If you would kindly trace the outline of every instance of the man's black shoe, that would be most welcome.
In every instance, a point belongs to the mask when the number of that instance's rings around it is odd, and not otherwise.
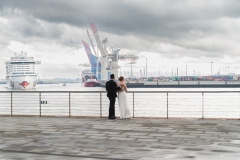
[[[110,117],[107,119],[116,119],[116,117]]]

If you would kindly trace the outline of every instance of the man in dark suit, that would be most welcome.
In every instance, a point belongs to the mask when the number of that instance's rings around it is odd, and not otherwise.
[[[122,89],[116,85],[118,84],[114,81],[115,77],[114,74],[111,74],[110,76],[111,80],[107,81],[106,84],[107,97],[108,97],[110,102],[109,109],[109,114],[108,119],[116,119],[115,114],[115,101],[117,96],[116,92],[118,92],[116,91]]]

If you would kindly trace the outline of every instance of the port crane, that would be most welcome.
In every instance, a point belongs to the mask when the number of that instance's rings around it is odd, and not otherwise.
[[[109,41],[107,37],[104,36],[99,34],[97,29],[94,23],[90,23],[91,29],[94,36],[95,40],[97,44],[97,49],[99,50],[100,54],[99,56],[95,49],[89,33],[87,30],[87,32],[89,39],[93,48],[95,54],[98,60],[101,64],[101,70],[100,68],[101,75],[101,79],[104,80],[108,80],[109,76],[109,74],[113,73],[114,74],[118,77],[118,69],[121,67],[118,65],[118,61],[121,60],[130,60],[132,64],[136,63],[136,60],[140,58],[139,57],[128,53],[113,43]]]

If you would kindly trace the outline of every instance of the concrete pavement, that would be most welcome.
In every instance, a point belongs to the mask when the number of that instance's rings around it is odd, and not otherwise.
[[[211,160],[215,159],[234,160],[240,160],[240,120],[208,120],[186,119],[156,119],[138,118],[127,120],[109,120],[105,118],[76,118],[54,117],[36,117],[0,116],[0,160],[42,160],[53,159],[63,160],[67,159],[70,160],[85,159],[89,160],[96,159],[140,159],[144,160],[175,159],[206,159]]]

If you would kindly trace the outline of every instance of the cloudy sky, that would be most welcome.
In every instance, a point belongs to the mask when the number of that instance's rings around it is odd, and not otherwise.
[[[240,7],[240,0],[234,0],[140,0],[49,0],[0,0],[0,79],[4,79],[5,71],[4,61],[9,59],[16,52],[24,51],[29,55],[34,56],[36,60],[41,60],[42,64],[36,67],[38,73],[41,79],[45,74],[45,78],[65,77],[76,78],[80,75],[83,68],[79,64],[88,62],[86,54],[81,42],[83,40],[90,43],[85,29],[90,29],[90,22],[94,22],[99,32],[111,41],[132,54],[138,55],[140,59],[133,66],[133,71],[135,75],[139,75],[139,71],[144,69],[147,57],[148,69],[148,75],[158,76],[160,71],[160,75],[174,75],[177,67],[180,75],[186,75],[186,65],[188,75],[207,75],[211,74],[211,61],[213,68],[213,73],[228,73],[228,67],[230,73],[240,74]],[[120,63],[123,77],[127,75],[130,70],[130,66],[128,60]]]

